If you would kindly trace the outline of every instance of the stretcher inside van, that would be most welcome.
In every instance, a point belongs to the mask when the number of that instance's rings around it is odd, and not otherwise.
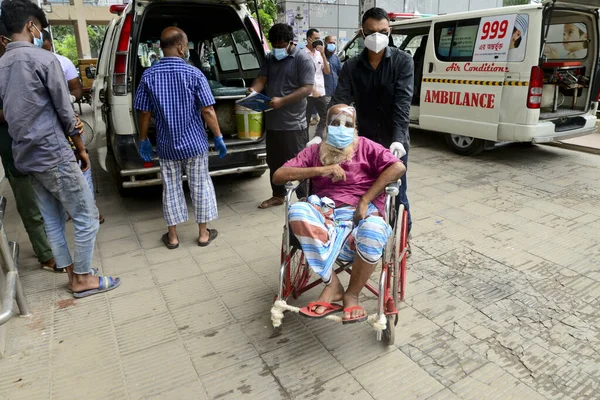
[[[599,57],[598,14],[600,0],[556,0],[541,4],[499,8],[416,19],[391,23],[393,44],[412,54],[415,66],[414,95],[410,113],[411,127],[446,133],[447,144],[458,154],[473,155],[498,142],[519,142],[542,143],[593,133],[596,129],[596,116],[600,86],[598,62]],[[342,51],[342,59],[361,46],[362,37],[358,35]]]

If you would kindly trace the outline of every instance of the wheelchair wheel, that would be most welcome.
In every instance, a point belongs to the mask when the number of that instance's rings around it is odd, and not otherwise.
[[[310,273],[307,266],[303,251],[299,248],[293,247],[288,257],[287,258],[282,249],[281,256],[281,262],[286,262],[286,268],[284,280],[284,286],[282,291],[283,295],[283,300],[287,300],[290,295],[295,299],[301,294],[301,290],[306,286],[310,277]]]
[[[398,257],[404,252],[408,245],[408,212],[402,207],[401,209],[402,213],[401,226],[400,245],[401,246],[397,247]],[[406,291],[407,281],[407,268],[406,270],[407,257],[406,252],[399,261],[399,273],[400,277],[399,284],[400,301],[404,301]]]

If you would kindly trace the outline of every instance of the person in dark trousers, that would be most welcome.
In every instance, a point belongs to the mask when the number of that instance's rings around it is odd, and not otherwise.
[[[345,62],[340,73],[337,88],[329,106],[354,103],[357,111],[357,121],[359,128],[359,134],[383,145],[398,153],[406,168],[408,163],[408,154],[410,141],[409,130],[409,114],[413,91],[413,77],[414,73],[413,60],[409,54],[398,49],[389,47],[389,37],[391,33],[388,14],[385,10],[375,7],[366,11],[362,19],[362,31],[366,48],[358,55]],[[410,233],[412,222],[410,214],[410,207],[407,195],[407,179],[405,174],[402,178],[398,205],[403,204],[408,212],[408,228]]]
[[[273,175],[284,163],[293,158],[305,147],[308,141],[308,127],[306,119],[307,96],[312,93],[315,80],[315,68],[313,62],[304,51],[293,45],[294,35],[291,26],[279,23],[273,25],[269,32],[269,39],[274,51],[268,55],[257,77],[248,92],[261,92],[265,89],[265,94],[273,100],[268,104],[274,109],[265,113],[266,129],[267,163],[270,169],[272,192],[272,197],[260,204],[259,208],[265,209],[283,204],[286,192],[284,185],[275,185],[272,179]],[[303,197],[307,194],[305,188],[301,188],[297,193],[299,197]]]
[[[1,19],[11,37],[5,53],[0,60],[0,99],[13,143],[12,148],[15,166],[19,172],[30,175],[39,208],[43,217],[45,228],[58,268],[66,268],[69,276],[69,288],[77,299],[116,289],[120,284],[120,279],[101,276],[91,267],[98,228],[98,212],[91,192],[82,172],[88,168],[90,161],[81,139],[82,125],[77,119],[70,102],[69,93],[59,61],[53,54],[41,49],[43,42],[42,31],[48,24],[45,14],[39,6],[28,0],[4,0],[1,5]],[[75,244],[74,259],[71,255],[65,231],[66,211],[71,215],[75,231],[74,240]],[[65,135],[70,135],[77,150],[75,155]]]
[[[324,77],[330,75],[330,67],[326,57],[324,45],[320,38],[320,32],[316,29],[309,29],[307,32],[307,45],[304,49],[305,52],[313,62],[315,66],[315,80],[312,93],[307,99],[307,104],[306,113],[307,123],[310,124],[314,108],[319,117],[319,121],[314,135],[321,138],[326,125],[327,113],[327,107],[328,103],[326,99],[325,81]]]
[[[45,232],[43,219],[38,206],[30,177],[28,175],[20,173],[15,167],[12,152],[12,140],[8,132],[8,125],[5,120],[3,110],[2,102],[0,100],[0,155],[5,173],[14,195],[17,209],[29,238],[31,244],[42,269],[54,272],[66,272],[66,270],[56,268],[56,264]],[[0,24],[0,59],[4,53],[5,48],[10,42],[9,35],[1,21]]]
[[[330,74],[324,75],[326,98],[326,103],[329,104],[335,92],[337,86],[339,74],[342,68],[342,64],[339,58],[336,53],[337,47],[337,42],[335,36],[327,36],[324,41],[326,58],[330,66]]]

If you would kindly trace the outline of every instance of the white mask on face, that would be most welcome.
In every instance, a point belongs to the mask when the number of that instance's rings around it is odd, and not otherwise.
[[[375,53],[379,53],[387,47],[389,42],[389,36],[377,32],[365,37],[364,43],[366,48],[371,51]]]

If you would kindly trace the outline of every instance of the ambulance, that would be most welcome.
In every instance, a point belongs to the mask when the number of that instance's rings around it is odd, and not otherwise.
[[[599,18],[600,0],[555,0],[536,5],[515,6],[391,22],[392,31],[390,44],[410,53],[413,57],[415,68],[414,94],[410,113],[411,127],[445,133],[447,143],[452,150],[461,155],[475,155],[499,142],[514,142],[545,143],[595,133],[600,86],[599,49]],[[340,54],[342,61],[364,49],[362,35],[358,34],[344,48]]]

